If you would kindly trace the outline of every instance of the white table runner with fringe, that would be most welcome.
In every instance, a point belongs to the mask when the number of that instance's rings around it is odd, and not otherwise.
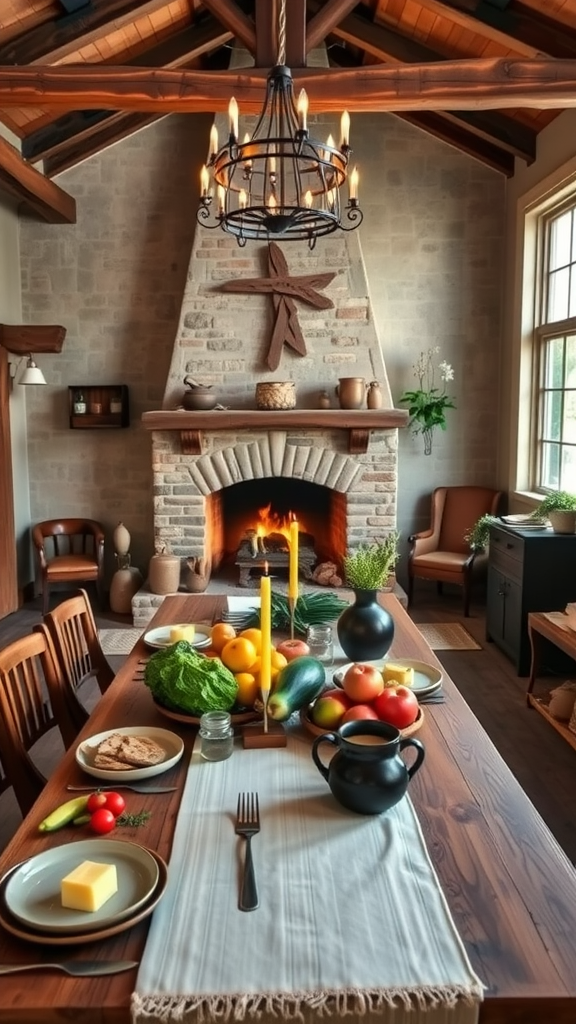
[[[408,795],[386,814],[366,817],[346,810],[338,804],[312,761],[310,740],[298,729],[290,731],[286,748],[244,750],[237,744],[230,759],[213,764],[200,759],[198,741],[192,756],[175,833],[166,894],[155,911],[132,998],[133,1023],[211,1024],[224,1021],[297,1019],[308,1024],[330,1016],[381,1024],[476,1024],[484,987],[471,967],[432,866],[414,809]],[[238,910],[239,878],[245,843],[233,833],[238,795],[240,790],[259,792],[261,831],[252,841],[260,907],[251,913]]]

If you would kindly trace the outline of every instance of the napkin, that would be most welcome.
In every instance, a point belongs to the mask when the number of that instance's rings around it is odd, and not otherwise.
[[[476,1024],[483,986],[472,970],[434,872],[412,803],[406,796],[385,815],[360,816],[339,806],[311,759],[310,741],[298,730],[290,730],[287,748],[235,750],[229,760],[217,763],[204,762],[194,748],[177,824],[166,895],[155,912],[132,999],[133,1023],[178,1021],[183,1024],[252,1018],[297,1018],[310,1024],[325,1016],[360,1018],[366,1024]],[[259,792],[262,830],[252,841],[260,905],[253,913],[238,910],[240,861],[244,853],[243,842],[233,834],[238,790]]]

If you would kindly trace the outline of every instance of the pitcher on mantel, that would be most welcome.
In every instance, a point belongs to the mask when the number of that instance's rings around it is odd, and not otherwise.
[[[359,409],[364,407],[366,394],[366,383],[364,378],[358,377],[349,377],[345,378],[339,378],[339,382],[335,389],[341,408],[348,409]]]

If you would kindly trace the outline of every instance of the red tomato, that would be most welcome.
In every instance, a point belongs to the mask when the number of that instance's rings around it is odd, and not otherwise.
[[[101,807],[92,814],[90,820],[89,825],[92,830],[98,834],[104,834],[110,832],[115,826],[116,820],[112,812],[102,807]]]
[[[108,792],[104,794],[106,798],[104,807],[113,814],[115,818],[122,814],[126,807],[126,802],[122,795],[116,792]]]
[[[100,808],[106,806],[106,799],[107,795],[103,792],[99,791],[90,795],[87,804],[87,811],[91,814]]]
[[[404,686],[386,687],[381,694],[372,701],[372,705],[376,712],[379,719],[400,729],[406,728],[416,720],[419,710],[418,701],[413,691]]]

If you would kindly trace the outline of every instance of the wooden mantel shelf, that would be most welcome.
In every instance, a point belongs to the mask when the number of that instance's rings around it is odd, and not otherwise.
[[[269,411],[265,410],[230,410],[190,411],[179,409],[144,412],[142,422],[145,429],[157,431],[166,430],[180,430],[183,454],[198,455],[202,453],[202,432],[264,430],[321,430],[340,429],[349,431],[349,453],[361,454],[367,451],[371,430],[399,429],[406,426],[409,418],[407,411],[398,409],[362,410],[328,409],[300,409]]]

